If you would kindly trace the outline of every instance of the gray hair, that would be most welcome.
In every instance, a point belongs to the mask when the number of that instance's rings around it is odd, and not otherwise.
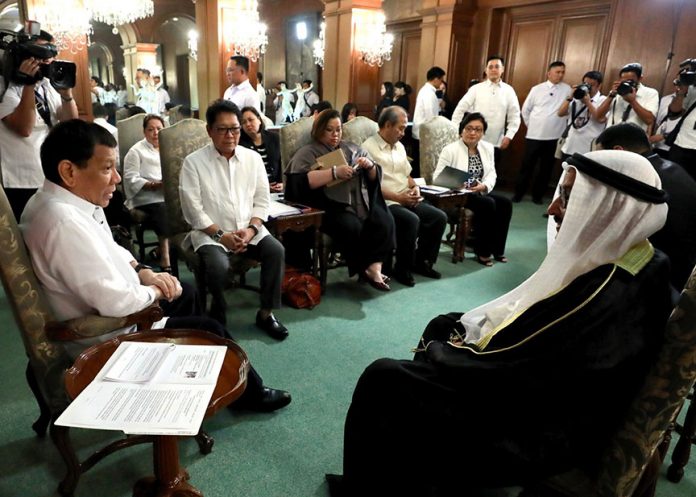
[[[385,127],[387,123],[391,123],[392,125],[396,125],[399,120],[400,116],[408,116],[405,110],[401,106],[396,105],[390,106],[383,109],[378,119],[378,125],[380,129]]]

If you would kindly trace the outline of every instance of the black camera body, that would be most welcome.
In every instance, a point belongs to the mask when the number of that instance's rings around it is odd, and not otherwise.
[[[678,84],[682,86],[690,86],[696,84],[696,59],[687,59],[680,63],[679,67],[680,69],[678,77]]]
[[[638,82],[631,79],[629,79],[621,82],[617,88],[618,95],[623,96],[627,95],[638,89]]]
[[[5,50],[2,62],[3,75],[6,80],[22,85],[34,84],[46,77],[56,89],[62,89],[73,88],[76,83],[76,66],[73,62],[55,60],[48,64],[42,64],[40,70],[33,76],[20,71],[19,67],[23,61],[29,58],[46,59],[54,58],[58,52],[56,46],[52,44],[38,43],[38,35],[31,35],[9,31],[0,30],[0,49]]]
[[[577,85],[573,93],[573,98],[580,100],[582,100],[586,95],[590,94],[591,90],[591,88],[589,84],[585,83],[580,83],[582,84]]]

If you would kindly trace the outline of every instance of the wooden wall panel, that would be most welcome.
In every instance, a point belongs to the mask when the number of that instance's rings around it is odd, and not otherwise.
[[[590,70],[604,70],[604,64],[601,58],[608,19],[606,15],[570,17],[561,19],[559,51],[558,59],[566,62],[566,71],[565,80],[571,84],[579,83],[586,72]]]
[[[551,58],[553,49],[551,42],[554,36],[555,18],[532,21],[513,22],[511,28],[510,45],[508,49],[504,79],[515,86],[520,101],[524,100],[530,88],[541,81]]]

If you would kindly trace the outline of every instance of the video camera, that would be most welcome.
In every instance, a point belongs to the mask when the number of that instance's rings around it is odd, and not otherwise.
[[[40,39],[40,23],[33,21],[27,21],[24,32],[16,32],[4,30],[0,30],[0,49],[4,50],[2,61],[2,72],[6,81],[10,81],[22,85],[28,85],[37,83],[45,77],[49,79],[53,87],[57,89],[73,88],[76,83],[76,67],[75,63],[68,61],[55,60],[48,64],[41,64],[40,69],[34,76],[24,73],[19,70],[21,63],[31,57],[42,60],[56,57],[59,49],[53,44]]]
[[[679,72],[678,77],[673,83],[682,86],[690,86],[696,84],[696,59],[687,59],[680,63],[679,68],[680,68]]]

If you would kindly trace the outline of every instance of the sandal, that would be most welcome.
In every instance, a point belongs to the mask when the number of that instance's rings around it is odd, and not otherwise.
[[[383,280],[381,281],[376,281],[372,279],[364,273],[359,274],[359,281],[367,283],[374,288],[378,290],[386,292],[391,290],[390,286]]]
[[[508,261],[507,257],[504,255],[497,255],[499,256],[494,256],[494,259],[499,262],[503,263],[507,263]]]
[[[491,259],[490,258],[486,258],[477,255],[475,258],[476,262],[477,262],[482,265],[488,267],[492,267],[493,263]]]

